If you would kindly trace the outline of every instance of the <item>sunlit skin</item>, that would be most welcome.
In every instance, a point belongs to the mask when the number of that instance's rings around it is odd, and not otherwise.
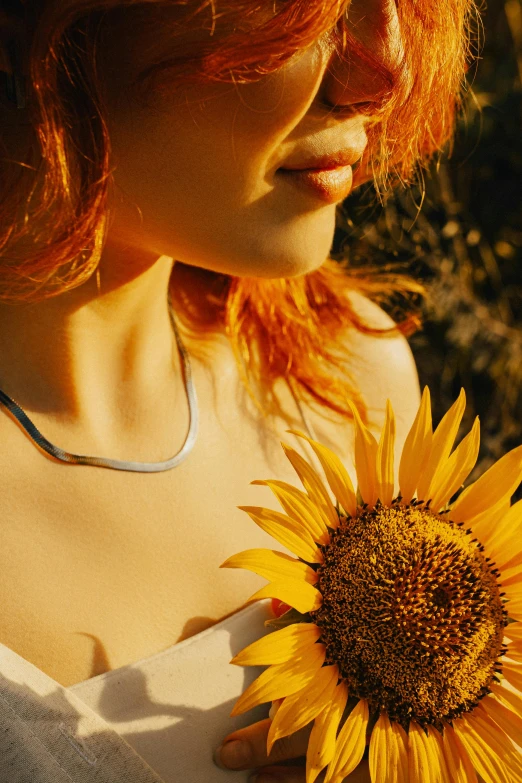
[[[384,87],[362,64],[339,57],[325,37],[280,70],[253,84],[190,86],[187,98],[142,107],[125,86],[142,64],[138,52],[147,52],[147,34],[119,29],[106,52],[110,134],[113,150],[115,187],[108,233],[99,268],[100,293],[95,275],[81,287],[48,301],[24,307],[0,306],[0,349],[3,358],[0,379],[7,378],[14,397],[31,410],[49,413],[57,423],[66,420],[83,444],[107,452],[126,442],[131,450],[146,431],[148,441],[166,437],[148,415],[152,377],[158,406],[155,422],[167,419],[170,405],[161,401],[182,394],[179,363],[164,360],[173,353],[173,336],[167,313],[166,292],[171,269],[176,260],[229,274],[274,277],[304,274],[320,266],[330,250],[335,223],[335,205],[322,204],[298,193],[275,175],[276,170],[299,151],[332,150],[349,146],[362,154],[366,145],[365,116],[358,113],[356,103],[378,99]],[[355,27],[366,46],[375,41],[375,51],[386,65],[393,65],[401,54],[394,3],[377,0]],[[353,116],[339,120],[324,104],[353,107]],[[123,388],[129,417],[122,421],[119,402]],[[23,122],[14,111],[9,119],[12,124]],[[19,347],[13,351],[13,334]]]
[[[339,55],[326,36],[280,70],[252,84],[195,86],[174,98],[143,106],[125,86],[142,64],[139,52],[147,52],[147,32],[121,28],[104,48],[109,130],[112,144],[115,188],[111,199],[109,228],[99,267],[99,289],[95,275],[81,287],[44,302],[25,306],[0,305],[0,385],[26,408],[39,414],[39,421],[52,440],[68,448],[129,459],[135,446],[149,443],[171,455],[176,411],[182,410],[183,385],[165,298],[172,268],[176,280],[176,261],[236,276],[287,277],[308,273],[322,264],[331,249],[335,224],[335,204],[322,204],[296,192],[278,178],[276,170],[302,151],[334,151],[349,146],[362,155],[367,142],[365,126],[369,118],[356,107],[382,98],[383,83],[366,65]],[[391,0],[364,0],[354,3],[352,21],[357,36],[389,67],[397,65],[402,49],[395,5]],[[230,765],[242,769],[266,765],[266,720],[233,734],[250,741],[251,755]],[[307,731],[275,744],[270,763],[305,754]],[[304,768],[279,768],[277,781],[304,782]],[[18,134],[24,119],[11,110],[6,127]],[[352,114],[341,119],[332,112],[330,106],[353,106]],[[349,780],[366,781],[364,763]],[[134,458],[159,459],[159,454],[142,453]]]

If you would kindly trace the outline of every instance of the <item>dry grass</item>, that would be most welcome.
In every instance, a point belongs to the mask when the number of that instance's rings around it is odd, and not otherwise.
[[[522,0],[491,0],[484,17],[485,39],[480,59],[470,78],[472,84],[451,157],[446,156],[427,178],[422,211],[417,210],[422,200],[420,188],[399,192],[383,207],[376,204],[370,187],[346,200],[336,233],[336,250],[340,256],[348,254],[354,268],[370,262],[381,268],[394,263],[428,283],[429,298],[420,304],[425,328],[410,338],[422,385],[429,384],[434,400],[434,416],[437,421],[464,385],[469,401],[461,434],[468,430],[476,413],[481,417],[482,444],[475,477],[509,449],[522,443],[522,23]]]

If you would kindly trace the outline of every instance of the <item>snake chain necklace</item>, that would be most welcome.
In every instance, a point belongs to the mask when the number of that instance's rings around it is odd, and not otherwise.
[[[182,364],[184,382],[189,408],[189,429],[184,443],[179,451],[169,459],[159,462],[140,462],[128,461],[74,454],[68,452],[56,446],[43,436],[18,403],[0,389],[0,404],[9,410],[15,417],[35,444],[52,456],[65,463],[79,464],[121,470],[137,472],[159,472],[168,470],[175,467],[188,457],[195,444],[198,428],[198,409],[196,392],[193,384],[190,360],[186,349],[182,342],[171,307],[169,305],[169,312]]]

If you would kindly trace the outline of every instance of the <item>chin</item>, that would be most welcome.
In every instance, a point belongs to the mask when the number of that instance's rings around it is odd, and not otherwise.
[[[237,259],[237,270],[228,273],[239,276],[252,276],[264,278],[289,278],[301,276],[313,272],[325,263],[332,249],[334,226],[322,223],[321,230],[307,231],[293,231],[282,236],[274,236],[272,241],[250,249],[241,263],[241,259]]]
[[[199,263],[192,263],[179,259],[183,264],[207,271],[241,278],[280,279],[298,277],[312,272],[319,268],[328,258],[322,257],[313,263],[309,259],[293,259],[289,260],[273,259],[262,262],[243,263],[236,266]]]
[[[312,258],[309,256],[304,258],[303,257],[286,259],[273,259],[269,262],[262,265],[255,265],[255,271],[251,268],[249,272],[244,276],[252,276],[269,279],[298,277],[312,272],[319,268],[326,261],[327,256]]]
[[[331,251],[335,226],[335,216],[329,215],[327,221],[323,216],[295,221],[291,224],[282,222],[276,227],[268,225],[264,231],[257,227],[249,232],[247,227],[242,233],[235,232],[219,245],[208,242],[195,253],[188,254],[168,253],[186,265],[198,267],[209,271],[236,277],[252,277],[272,279],[297,277],[313,272],[325,263]]]

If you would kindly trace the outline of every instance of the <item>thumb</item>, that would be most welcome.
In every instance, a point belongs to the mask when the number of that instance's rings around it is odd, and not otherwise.
[[[235,769],[247,769],[305,756],[312,727],[312,722],[295,733],[277,740],[272,747],[271,753],[267,756],[267,737],[271,723],[270,717],[268,718],[236,731],[226,737],[222,746],[216,753],[216,763],[224,768]]]

